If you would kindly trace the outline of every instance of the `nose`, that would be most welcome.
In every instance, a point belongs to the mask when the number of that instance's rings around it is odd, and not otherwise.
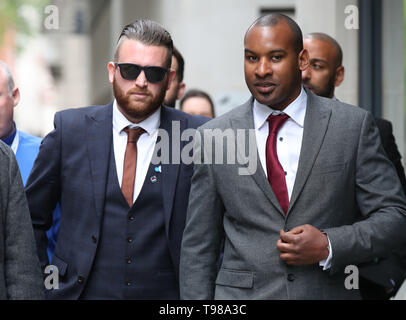
[[[302,72],[302,81],[305,82],[305,81],[309,81],[311,77],[310,66],[309,66],[304,70]]]
[[[145,75],[144,70],[142,70],[135,81],[135,86],[143,88],[147,86],[148,83]]]
[[[261,78],[263,78],[267,76],[267,75],[271,75],[273,73],[271,63],[267,61],[265,61],[267,60],[263,58],[261,59],[260,59],[256,69],[256,75]]]

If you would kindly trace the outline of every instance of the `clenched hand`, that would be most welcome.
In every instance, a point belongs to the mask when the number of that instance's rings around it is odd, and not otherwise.
[[[306,224],[306,225],[299,226],[287,232],[280,230],[280,238],[277,243],[277,248],[280,252],[280,258],[285,261],[289,265],[298,265],[315,264],[327,258],[329,254],[328,247],[328,240],[327,235],[311,225]]]

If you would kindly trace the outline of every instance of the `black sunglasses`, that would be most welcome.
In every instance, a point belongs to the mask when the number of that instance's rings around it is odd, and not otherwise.
[[[169,70],[161,67],[155,66],[141,66],[136,64],[128,63],[115,63],[115,68],[119,67],[122,78],[129,80],[136,80],[141,72],[144,71],[147,81],[151,83],[157,83],[163,80],[165,76]]]

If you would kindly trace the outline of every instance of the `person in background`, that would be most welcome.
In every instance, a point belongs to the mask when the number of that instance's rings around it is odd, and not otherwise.
[[[208,94],[204,91],[195,89],[190,89],[192,90],[187,91],[183,97],[180,102],[180,109],[185,112],[190,114],[199,115],[205,116],[209,118],[215,118],[214,106],[212,100]]]
[[[20,100],[20,93],[19,89],[16,85],[9,67],[2,61],[0,61],[0,139],[12,149],[16,157],[24,186],[25,185],[38,153],[42,139],[24,132],[17,129],[16,123],[14,121],[14,109],[18,104]],[[53,227],[47,232],[48,240],[48,253],[50,259],[56,246],[58,227],[59,228],[60,213],[58,208],[56,208],[53,217]]]
[[[318,95],[328,98],[336,99],[335,94],[335,88],[339,86],[344,80],[344,66],[342,65],[343,55],[341,47],[335,39],[324,33],[311,33],[304,36],[303,44],[309,55],[310,66],[302,72],[302,77],[303,83],[309,90]],[[360,266],[360,291],[364,299],[388,299],[398,289],[406,275],[406,258],[405,253],[400,255],[396,254],[392,254],[385,258],[376,259],[369,263]],[[375,117],[375,121],[379,130],[380,137],[383,147],[394,166],[403,188],[406,193],[406,178],[399,151],[392,132],[392,125],[390,121]]]
[[[181,99],[185,91],[186,86],[183,81],[184,75],[184,60],[180,52],[174,46],[171,62],[171,67],[175,72],[175,76],[171,83],[169,88],[166,92],[163,104],[170,107],[175,108],[177,100]]]

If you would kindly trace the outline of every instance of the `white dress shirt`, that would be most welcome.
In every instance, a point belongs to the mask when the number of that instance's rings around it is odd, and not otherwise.
[[[122,130],[128,126],[131,128],[138,127],[142,127],[146,132],[139,137],[137,144],[137,160],[135,181],[133,197],[133,202],[135,202],[143,186],[146,175],[148,171],[153,154],[158,134],[158,129],[160,125],[160,118],[161,108],[157,109],[153,114],[143,121],[137,124],[130,122],[120,111],[117,106],[117,102],[114,100],[113,107],[113,147],[116,166],[117,177],[121,188],[123,172],[125,151],[127,144],[127,134]]]
[[[10,146],[15,155],[17,154],[17,152],[19,144],[19,133],[17,129],[16,130],[16,134],[14,138],[11,146]]]
[[[254,99],[253,108],[254,127],[256,135],[256,139],[260,161],[266,176],[267,176],[266,157],[266,143],[269,132],[269,125],[267,119],[271,114],[276,115],[283,113],[289,116],[288,120],[282,125],[277,134],[277,153],[280,164],[285,172],[285,176],[288,194],[290,201],[297,172],[303,137],[303,132],[307,103],[307,95],[303,87],[298,97],[282,111],[274,110],[268,106],[260,103]],[[321,261],[320,264],[325,270],[329,268],[331,264],[332,252],[331,245],[329,239],[329,257],[325,260]]]
[[[283,110],[283,113],[288,115],[289,119],[282,125],[277,134],[277,153],[279,161],[286,174],[285,176],[289,199],[290,200],[296,176],[301,148],[303,133],[304,120],[306,111],[307,98],[307,94],[302,88],[301,92],[295,100]],[[266,176],[267,175],[266,160],[266,143],[269,132],[269,125],[267,119],[271,114],[277,115],[282,113],[281,111],[272,109],[268,106],[260,104],[258,101],[254,100],[253,108],[254,126],[256,134],[256,140],[258,148],[260,161]]]

